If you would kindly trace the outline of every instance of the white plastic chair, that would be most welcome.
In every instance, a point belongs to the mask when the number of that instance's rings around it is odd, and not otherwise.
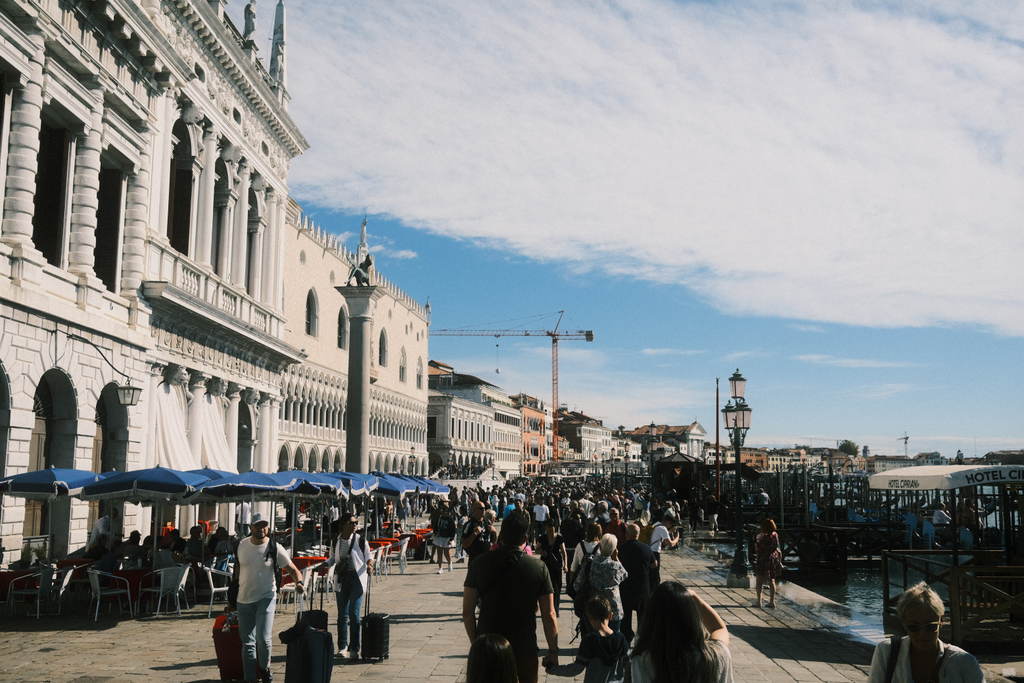
[[[131,603],[128,579],[93,569],[88,569],[88,576],[93,595],[93,598],[96,602],[96,611],[94,617],[94,621],[98,621],[98,614],[99,608],[102,598],[117,595],[120,613],[123,614],[122,597],[127,598],[130,616],[134,616]],[[99,582],[99,576],[104,576],[117,585],[123,584],[125,588],[101,588]]]
[[[331,593],[335,590],[336,584],[335,572],[337,565],[332,563],[327,569],[326,573],[322,575],[318,573],[314,573],[314,593],[325,590],[327,602],[330,603],[331,597]]]
[[[52,589],[52,579],[54,571],[52,567],[43,567],[39,572],[19,577],[11,581],[8,590],[7,600],[8,612],[13,614],[15,599],[20,599],[34,598],[37,610],[37,620],[40,615],[40,608],[43,601],[49,602]],[[21,583],[26,585],[31,581],[37,585],[30,587],[16,588],[17,584]]]
[[[284,602],[284,596],[291,595],[291,600],[293,607],[293,614],[297,608],[296,594],[297,592],[297,586],[294,582],[282,585],[279,592],[278,603],[278,610]],[[304,591],[309,593],[312,581],[312,571],[313,567],[309,566],[301,570],[301,582],[304,587]]]
[[[382,546],[375,549],[373,553],[374,573],[374,582],[376,583],[384,580],[386,577],[384,576],[386,568],[382,565],[385,548],[386,547]]]
[[[156,612],[159,616],[163,598],[166,594],[169,598],[168,604],[170,604],[170,597],[173,596],[178,617],[181,613],[180,606],[180,596],[185,597],[186,610],[188,608],[187,597],[185,593],[187,581],[191,569],[191,565],[180,565],[156,570],[155,574],[159,574],[159,586],[140,589],[139,606],[141,606],[142,598],[147,594],[158,594],[158,600]]]
[[[62,569],[62,576],[59,584],[56,588],[58,603],[58,615],[62,614],[62,602],[64,594],[69,591],[72,583],[73,576],[77,567],[73,566],[69,566]]]
[[[232,579],[232,574],[209,567],[204,567],[204,572],[208,580],[208,585],[210,593],[210,600],[208,614],[208,619],[212,614],[212,609],[216,594],[222,593],[226,596],[229,590],[229,586]],[[217,587],[214,579],[214,575],[222,577],[227,579],[225,585]]]
[[[408,560],[407,556],[410,539],[409,537],[404,537],[401,542],[398,553],[399,569],[401,574],[404,574],[408,564]]]

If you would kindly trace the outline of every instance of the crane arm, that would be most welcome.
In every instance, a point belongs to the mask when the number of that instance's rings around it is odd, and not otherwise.
[[[587,330],[568,331],[562,332],[543,330],[526,330],[510,329],[506,330],[440,329],[430,331],[430,336],[485,336],[502,337],[517,336],[526,337],[530,336],[547,337],[553,337],[563,340],[584,340],[589,342],[593,341],[593,331]]]

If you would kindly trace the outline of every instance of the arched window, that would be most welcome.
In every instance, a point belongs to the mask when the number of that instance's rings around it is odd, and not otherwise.
[[[318,336],[318,306],[315,291],[311,289],[307,295],[306,306],[306,315],[305,330],[306,334],[314,337]]]
[[[416,375],[416,389],[422,389],[423,371],[423,367],[422,358],[418,358],[417,364]]]
[[[381,367],[387,367],[388,359],[387,337],[385,331],[381,330],[379,341],[379,349],[378,365]]]
[[[340,349],[347,349],[347,316],[343,307],[339,311],[338,318],[337,347]]]
[[[407,365],[406,352],[403,346],[400,353],[399,376],[399,381],[405,384],[406,380],[406,371]]]

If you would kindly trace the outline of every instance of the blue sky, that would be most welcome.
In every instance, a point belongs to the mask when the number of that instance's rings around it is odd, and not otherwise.
[[[715,378],[743,371],[754,416],[748,443],[757,445],[830,444],[847,437],[883,455],[901,452],[906,431],[911,452],[978,453],[1022,446],[1021,336],[1024,332],[1024,229],[1024,99],[1024,15],[1014,5],[952,3],[683,3],[666,0],[484,2],[288,2],[290,111],[313,147],[291,165],[291,191],[318,223],[354,243],[365,210],[379,269],[420,301],[431,300],[434,327],[517,327],[526,318],[565,309],[562,328],[595,330],[595,341],[560,345],[560,400],[613,426],[700,421],[713,436]],[[434,338],[430,355],[501,386],[550,399],[550,344],[546,339]],[[259,35],[270,33],[275,3],[260,3]],[[558,315],[526,324],[527,328],[551,327]],[[244,2],[229,7],[238,24]]]

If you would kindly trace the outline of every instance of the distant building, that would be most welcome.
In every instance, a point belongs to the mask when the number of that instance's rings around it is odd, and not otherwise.
[[[921,464],[904,456],[889,456],[877,455],[866,458],[866,471],[871,474],[918,465]]]
[[[599,464],[612,458],[612,429],[603,425],[602,421],[588,416],[580,412],[562,410],[559,414],[559,434],[565,436],[572,448],[581,454],[583,460]]]
[[[549,459],[548,447],[549,439],[547,432],[547,416],[544,402],[534,397],[521,393],[511,397],[513,405],[521,412],[521,434],[522,454],[520,472],[525,476],[538,476],[542,470],[543,463]]]

